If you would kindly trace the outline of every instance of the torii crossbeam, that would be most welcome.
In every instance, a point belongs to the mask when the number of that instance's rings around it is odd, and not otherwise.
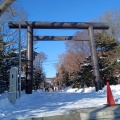
[[[26,27],[30,26],[35,29],[87,29],[91,26],[93,26],[93,29],[108,29],[109,27],[110,26],[106,23],[105,23],[97,22],[99,23],[95,22],[35,22],[37,21],[33,22],[29,22],[25,21],[27,22],[21,22],[21,28],[28,28]],[[19,22],[9,22],[9,28],[19,28]]]
[[[88,36],[83,38],[82,39],[77,36],[33,36],[33,40],[36,41],[63,41],[68,40],[81,41],[88,41],[90,38]]]

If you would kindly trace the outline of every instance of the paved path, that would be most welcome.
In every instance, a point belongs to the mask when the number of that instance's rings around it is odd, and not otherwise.
[[[53,116],[52,115],[49,117],[32,118],[22,119],[16,119],[19,120],[120,120],[120,105],[112,106],[107,106],[103,105],[103,106],[95,108],[84,108],[72,111],[69,114],[65,115],[67,114],[63,115]]]

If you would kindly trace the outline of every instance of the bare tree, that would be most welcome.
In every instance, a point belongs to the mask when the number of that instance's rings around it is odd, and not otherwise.
[[[59,62],[56,66],[57,70],[58,71],[61,65],[62,64],[63,64],[65,68],[69,73],[70,74],[74,72],[75,73],[77,73],[80,69],[80,63],[84,61],[86,57],[90,56],[90,51],[89,42],[87,41],[76,41],[72,40],[74,41],[67,41],[66,44],[66,53],[59,56]],[[77,36],[79,38],[81,38],[85,36],[88,36],[86,32],[86,31],[82,32],[78,32],[74,35]]]
[[[108,30],[110,34],[114,36],[114,38],[118,39],[119,37],[120,39],[120,10],[112,10],[114,11],[109,11],[103,14],[98,20],[104,22],[108,22],[110,26],[109,30]]]
[[[42,66],[43,62],[47,59],[46,55],[42,52],[40,52],[35,58],[34,62],[33,63],[35,68],[38,69],[42,68]]]
[[[0,7],[0,17],[5,11],[5,10],[16,0],[5,0],[1,6]]]
[[[6,47],[5,45],[6,49],[7,47],[6,52],[10,51],[11,48],[16,48],[18,46],[18,42],[19,38],[18,29],[9,29],[8,22],[11,21],[19,21],[19,22],[27,20],[27,14],[25,10],[16,2],[14,3],[6,9],[6,11],[1,15],[0,20],[0,38],[4,40],[5,43],[6,41]],[[23,47],[24,46],[26,46],[26,30],[22,30],[21,32],[21,36],[22,36],[21,38]],[[1,3],[3,0],[0,1]]]

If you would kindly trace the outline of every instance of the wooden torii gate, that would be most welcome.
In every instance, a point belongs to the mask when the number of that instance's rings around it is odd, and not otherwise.
[[[33,72],[33,29],[88,29],[89,33],[90,46],[91,50],[91,55],[93,66],[92,64],[93,70],[93,71],[95,79],[96,87],[96,91],[100,90],[101,88],[101,82],[99,70],[97,55],[96,46],[94,35],[94,29],[109,29],[109,25],[106,23],[89,22],[31,22],[25,21],[27,22],[21,22],[21,28],[23,29],[27,29],[28,40],[27,45],[27,64],[28,68],[27,73],[26,88],[27,86],[26,93],[28,94],[32,94],[32,88]],[[19,22],[9,22],[9,28],[19,28]]]

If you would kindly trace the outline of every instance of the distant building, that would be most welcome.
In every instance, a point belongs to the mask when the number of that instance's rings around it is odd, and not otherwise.
[[[53,85],[53,78],[45,78],[45,82],[51,84],[49,85]]]

